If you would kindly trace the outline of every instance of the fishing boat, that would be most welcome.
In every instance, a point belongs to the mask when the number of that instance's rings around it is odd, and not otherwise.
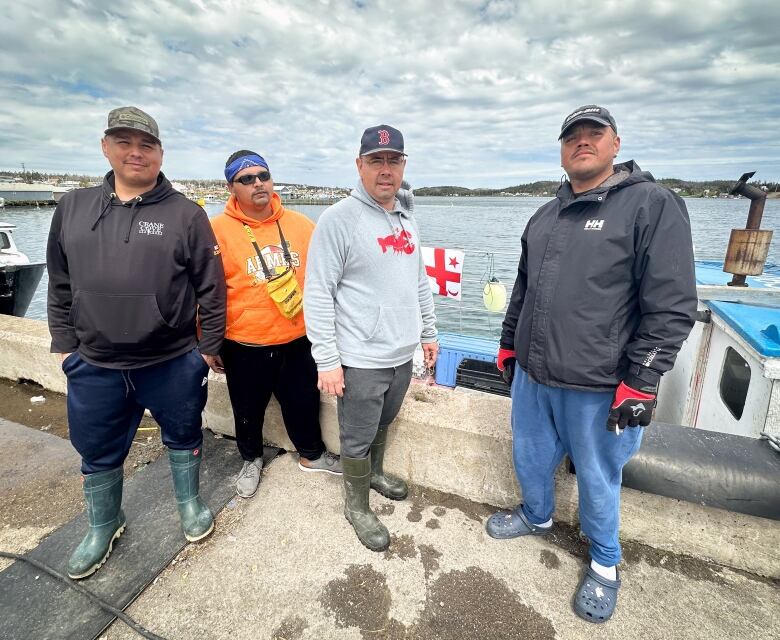
[[[13,238],[13,232],[16,227],[9,223],[0,222],[0,314],[4,314],[23,317],[26,313],[36,289],[41,279],[45,266],[45,262],[31,263],[28,257],[17,248]]]

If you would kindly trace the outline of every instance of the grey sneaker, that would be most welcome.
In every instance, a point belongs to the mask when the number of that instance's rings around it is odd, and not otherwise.
[[[308,461],[310,466],[305,466],[299,461],[299,469],[306,472],[323,472],[338,475],[342,474],[342,467],[340,457],[326,450],[318,459]]]
[[[260,475],[263,465],[263,460],[261,456],[252,461],[244,461],[242,469],[238,476],[236,484],[237,494],[241,497],[248,498],[253,496],[257,491],[260,480]]]

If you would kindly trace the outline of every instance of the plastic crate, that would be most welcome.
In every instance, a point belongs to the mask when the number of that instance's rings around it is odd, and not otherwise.
[[[510,396],[510,388],[504,381],[494,362],[483,361],[467,358],[462,360],[457,369],[456,378],[456,386],[466,388],[472,389],[503,396]]]
[[[465,358],[469,359],[495,363],[498,349],[498,342],[489,339],[465,336],[460,334],[440,333],[439,338],[440,350],[436,366],[435,380],[437,384],[452,387],[456,386],[457,368]]]

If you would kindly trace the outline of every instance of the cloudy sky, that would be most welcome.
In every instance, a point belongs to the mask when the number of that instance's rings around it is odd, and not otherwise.
[[[562,118],[580,104],[595,103],[606,105],[616,118],[623,143],[620,158],[633,158],[658,177],[736,179],[743,171],[758,170],[757,178],[780,182],[780,3],[769,0],[596,0],[301,0],[143,1],[38,0],[34,2],[3,2],[0,8],[0,169],[27,169],[103,173],[107,168],[98,146],[108,110],[132,103],[157,118],[165,149],[164,171],[172,178],[219,178],[227,155],[241,147],[265,154],[277,181],[347,186],[355,181],[354,159],[363,128],[382,122],[403,130],[409,155],[407,175],[413,186],[455,185],[498,187],[561,176],[557,137]]]

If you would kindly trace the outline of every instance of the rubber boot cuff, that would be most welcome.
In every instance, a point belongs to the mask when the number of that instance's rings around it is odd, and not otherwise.
[[[184,533],[187,540],[193,542],[203,539],[213,531],[214,525],[214,518],[208,507],[204,504],[199,495],[199,471],[202,458],[202,448],[191,450],[175,450],[169,449],[169,458],[176,501]]]

